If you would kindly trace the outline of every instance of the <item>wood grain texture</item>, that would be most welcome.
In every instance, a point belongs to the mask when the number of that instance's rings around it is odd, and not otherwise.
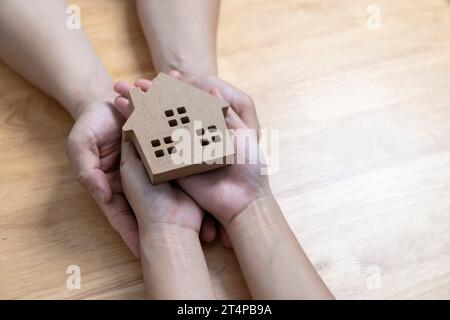
[[[450,72],[450,2],[445,0],[380,0],[374,1],[334,0],[226,0],[222,5],[218,44],[220,76],[253,95],[262,127],[280,129],[280,171],[271,177],[272,187],[289,223],[324,280],[338,298],[450,298]],[[54,101],[32,87],[2,63],[0,69],[0,298],[101,299],[144,298],[140,266],[79,184],[64,153],[65,141],[72,124],[70,116]],[[133,2],[123,0],[75,0],[81,8],[82,24],[104,64],[115,79],[133,80],[154,75],[148,50],[138,23]],[[247,298],[248,293],[233,253],[214,243],[204,248],[217,296],[221,298]],[[65,269],[72,264],[81,266],[81,290],[67,290]],[[382,28],[372,31],[366,27],[367,8],[373,2],[381,8]]]

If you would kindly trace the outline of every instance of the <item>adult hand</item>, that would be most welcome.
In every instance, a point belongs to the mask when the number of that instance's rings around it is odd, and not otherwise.
[[[204,91],[209,92],[215,88],[219,91],[224,100],[228,101],[234,110],[246,125],[247,127],[258,131],[260,127],[258,121],[255,107],[252,98],[246,93],[227,82],[214,75],[203,75],[183,74],[175,70],[168,73],[173,77],[188,83]]]
[[[236,153],[246,149],[248,151],[252,150],[258,152],[252,159],[254,162],[250,163],[251,156],[246,152],[244,157],[235,157],[235,163],[236,159],[246,160],[243,163],[237,163],[215,170],[182,178],[177,180],[182,189],[187,193],[204,209],[212,214],[225,228],[231,220],[252,202],[257,199],[271,194],[270,188],[267,177],[261,174],[261,168],[259,156],[258,139],[258,135],[256,131],[243,121],[237,113],[232,103],[230,108],[227,113],[226,118],[227,127],[234,130],[235,134],[234,143]],[[239,106],[238,110],[245,111],[248,118],[247,122],[251,125],[257,124],[256,114],[252,99]],[[217,88],[213,88],[210,93],[222,99],[224,99],[220,92]]]
[[[214,75],[192,74],[183,74],[176,70],[172,70],[169,74],[179,80],[184,81],[202,90],[216,95],[229,102],[233,110],[227,115],[227,124],[229,128],[235,128],[232,126],[237,126],[243,129],[250,129],[256,131],[256,137],[258,137],[260,128],[253,100],[249,95],[236,87]],[[208,189],[208,194],[217,192],[216,198],[220,198],[221,192],[233,192],[236,190],[232,187],[228,189],[227,184],[228,178],[226,178],[218,188]],[[184,179],[180,180],[180,184],[184,184],[187,192],[191,191],[194,195],[198,193],[193,189],[198,186],[202,189],[197,178],[193,179],[187,179],[188,183]],[[206,173],[201,180],[207,179],[213,182],[217,179],[224,179],[224,176],[228,176],[229,168],[223,168],[220,177],[212,173]],[[230,247],[231,245],[222,223],[219,228],[221,239],[225,246]],[[233,203],[238,206],[237,198],[248,196],[241,193],[241,195],[236,195],[230,200],[230,204]],[[210,223],[211,218],[208,214],[205,218],[205,225]],[[258,168],[253,168],[253,170],[258,171]],[[242,121],[236,121],[238,117]],[[214,186],[218,186],[216,182]],[[213,206],[213,203],[208,204]],[[205,210],[210,210],[205,207]],[[236,170],[232,170],[234,173]]]
[[[78,115],[67,141],[67,154],[78,176],[80,182],[92,195],[112,226],[121,236],[135,256],[139,256],[138,227],[134,216],[122,191],[119,169],[121,140],[121,128],[125,120],[123,116],[115,109],[111,102],[100,100],[88,104]]]

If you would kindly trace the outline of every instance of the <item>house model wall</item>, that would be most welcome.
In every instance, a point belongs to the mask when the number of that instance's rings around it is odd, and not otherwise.
[[[234,158],[233,144],[229,134],[226,129],[225,117],[229,104],[225,101],[162,73],[161,72],[153,81],[152,87],[145,93],[139,88],[133,88],[129,91],[132,113],[123,127],[123,139],[133,142],[143,162],[152,183],[154,184],[218,168],[232,162]],[[180,162],[180,158],[186,160]]]

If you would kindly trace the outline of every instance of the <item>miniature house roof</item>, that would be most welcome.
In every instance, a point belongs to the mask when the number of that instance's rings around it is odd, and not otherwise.
[[[130,105],[133,110],[131,115],[123,127],[125,139],[131,140],[135,145],[143,161],[152,182],[160,182],[195,173],[212,169],[219,166],[209,166],[204,164],[203,167],[184,165],[175,165],[171,160],[170,156],[176,149],[171,137],[174,130],[178,128],[186,128],[191,132],[194,142],[204,147],[210,144],[221,142],[223,138],[228,136],[224,117],[229,106],[227,102],[194,87],[186,83],[161,73],[154,80],[149,90],[145,92],[138,88],[130,88]],[[226,150],[214,156],[218,159],[233,156],[235,151]],[[197,124],[201,123],[200,129],[196,128]]]
[[[225,101],[174,78],[163,73],[159,73],[157,77],[153,79],[151,88],[147,92],[143,92],[140,88],[132,88],[129,92],[132,104],[131,105],[133,111],[123,128],[124,131],[133,130],[139,130],[143,123],[148,124],[157,124],[161,122],[166,122],[166,117],[173,113],[174,109],[188,106],[193,112],[197,111],[201,113],[200,119],[204,118],[207,119],[218,111],[219,109],[224,116],[229,104]],[[166,131],[165,125],[154,129]],[[169,127],[174,127],[178,125],[174,122],[170,122]],[[180,118],[180,123],[185,124],[181,121],[186,121],[187,119]],[[208,106],[210,110],[205,110],[203,106]]]

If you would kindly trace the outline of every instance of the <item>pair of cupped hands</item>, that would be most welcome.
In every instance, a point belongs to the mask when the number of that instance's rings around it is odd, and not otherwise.
[[[234,164],[215,170],[156,185],[151,184],[142,162],[132,144],[128,142],[122,142],[122,127],[131,112],[127,93],[132,86],[126,82],[120,81],[114,84],[114,89],[118,95],[113,102],[106,100],[94,101],[85,106],[79,114],[70,133],[67,144],[67,153],[81,183],[92,195],[112,226],[117,231],[134,254],[139,258],[139,229],[160,224],[169,224],[190,229],[198,233],[202,241],[211,242],[219,233],[224,246],[231,247],[226,231],[228,223],[254,200],[269,193],[270,188],[266,177],[261,175],[259,164]],[[260,130],[253,101],[248,95],[214,75],[185,75],[173,70],[170,75],[229,102],[231,106],[226,116],[227,127],[231,129],[247,129]],[[151,90],[151,80],[141,79],[134,84],[144,91]]]

